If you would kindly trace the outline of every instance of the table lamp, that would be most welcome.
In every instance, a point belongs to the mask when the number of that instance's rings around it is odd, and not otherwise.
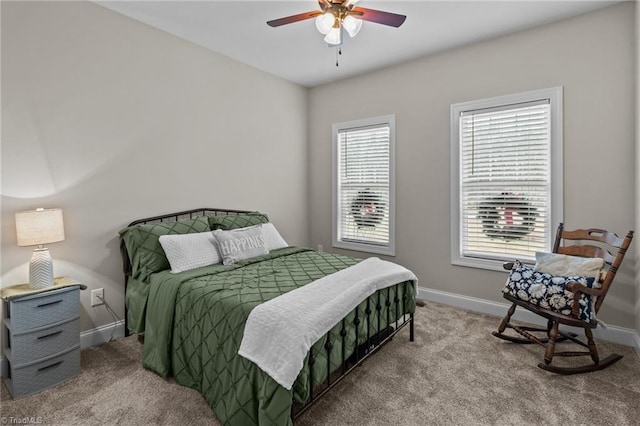
[[[34,251],[30,262],[29,271],[29,286],[33,289],[41,289],[49,287],[53,285],[53,278],[52,259],[48,248],[44,248],[44,244],[59,242],[65,240],[62,209],[47,209],[39,208],[34,210],[19,212],[15,213],[17,240],[18,246],[39,246]]]

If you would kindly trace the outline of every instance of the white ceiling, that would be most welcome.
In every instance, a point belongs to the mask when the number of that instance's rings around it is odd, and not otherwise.
[[[407,15],[407,20],[399,29],[366,21],[356,38],[346,40],[343,45],[338,67],[336,67],[336,48],[328,48],[312,19],[274,28],[267,26],[265,21],[318,9],[317,0],[275,1],[222,1],[218,0],[198,1],[95,1],[101,5],[127,16],[301,85],[311,87],[384,67],[436,52],[514,32],[606,7],[619,1],[576,0],[560,1],[555,0],[529,1],[520,0],[486,1],[481,0],[461,1],[393,1],[361,0],[358,6]]]

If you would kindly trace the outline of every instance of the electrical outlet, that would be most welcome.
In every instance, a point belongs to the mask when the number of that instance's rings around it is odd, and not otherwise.
[[[103,302],[104,298],[104,289],[102,288],[98,288],[100,289],[95,289],[91,291],[91,306],[96,306],[101,305],[105,302]]]
[[[323,245],[319,244],[317,246],[317,251],[319,252],[323,252]]]

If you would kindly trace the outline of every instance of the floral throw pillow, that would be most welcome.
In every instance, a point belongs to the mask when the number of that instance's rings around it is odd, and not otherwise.
[[[567,284],[574,281],[593,289],[595,277],[583,277],[579,276],[569,277],[553,275],[536,271],[516,261],[510,273],[503,292],[522,300],[553,311],[566,315],[570,315],[574,301],[573,293],[566,289]],[[578,319],[587,322],[595,322],[595,311],[593,307],[593,301],[590,295],[581,294],[578,302],[580,306]]]

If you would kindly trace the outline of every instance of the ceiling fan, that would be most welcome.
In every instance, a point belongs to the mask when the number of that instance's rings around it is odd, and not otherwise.
[[[268,21],[267,24],[272,27],[276,27],[313,18],[316,18],[316,27],[321,33],[325,35],[324,41],[331,46],[340,46],[343,40],[342,35],[344,30],[348,33],[350,37],[355,37],[362,26],[362,20],[395,27],[400,27],[406,19],[407,16],[388,12],[358,7],[354,5],[360,0],[318,0],[321,11],[312,11]]]

